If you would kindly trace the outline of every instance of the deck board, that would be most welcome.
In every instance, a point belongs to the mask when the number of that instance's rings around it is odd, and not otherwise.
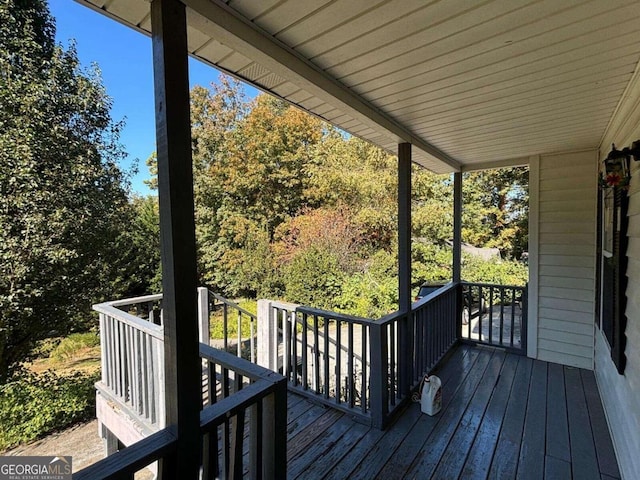
[[[608,431],[604,409],[599,395],[594,373],[590,371],[581,370],[581,375],[588,408],[593,435],[596,447],[597,456],[600,472],[604,475],[614,478],[620,478],[620,473],[615,455],[612,441]]]
[[[505,359],[502,370],[498,379],[484,418],[478,430],[470,450],[462,472],[463,478],[476,479],[483,479],[487,477],[504,418],[509,397],[515,376],[518,363],[518,357],[511,355]]]
[[[489,478],[513,479],[517,470],[518,458],[521,445],[529,386],[533,363],[531,359],[519,357],[516,374],[508,402],[502,427],[489,472]]]
[[[547,363],[535,359],[529,387],[529,392],[524,427],[516,476],[517,480],[538,480],[544,477],[545,439],[545,432],[547,380]]]
[[[567,403],[571,448],[572,472],[574,477],[582,480],[599,479],[601,476],[599,470],[588,410],[579,369],[565,366],[565,379],[567,394]]]
[[[385,432],[358,423],[339,411],[319,406],[293,393],[289,394],[288,441],[288,479],[354,479],[445,478],[480,479],[537,478],[542,479],[587,478],[620,479],[619,473],[592,372],[542,362],[488,348],[463,346],[453,353],[437,373],[443,381],[443,411],[432,417],[422,414],[418,404],[411,404]]]
[[[467,375],[465,380],[455,393],[455,397],[447,409],[440,413],[440,417],[436,427],[423,446],[408,473],[408,477],[430,478],[437,467],[462,416],[491,360],[495,364],[503,359],[493,360],[494,352],[489,350],[482,350],[471,370]]]
[[[504,364],[505,356],[503,352],[495,352],[467,408],[459,422],[446,450],[440,459],[433,478],[446,479],[459,477],[470,449],[480,426],[492,394],[497,383]]]
[[[419,451],[423,448],[425,441],[438,423],[439,416],[420,415],[414,426],[393,454],[380,473],[380,477],[391,480],[404,478],[407,470],[416,457]],[[478,350],[458,349],[445,364],[441,370],[437,372],[443,382],[442,409],[447,408],[457,389],[464,379],[466,374],[470,369],[478,354]]]
[[[571,462],[568,424],[567,417],[566,398],[564,376],[564,370],[562,366],[557,364],[549,364],[548,368],[547,395],[546,440],[546,455],[567,462]]]

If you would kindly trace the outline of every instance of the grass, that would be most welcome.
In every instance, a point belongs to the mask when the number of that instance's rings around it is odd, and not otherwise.
[[[27,369],[37,374],[41,374],[49,370],[53,370],[60,375],[69,375],[78,372],[92,374],[100,370],[100,342],[98,334],[94,332],[87,332],[83,333],[76,333],[64,338],[47,339],[40,344],[37,349],[38,357],[29,364],[25,365]]]

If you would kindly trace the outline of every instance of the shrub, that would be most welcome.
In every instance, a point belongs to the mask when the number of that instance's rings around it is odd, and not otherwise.
[[[91,418],[95,415],[95,394],[94,383],[100,378],[98,373],[90,375],[78,373],[61,377],[50,371],[38,375],[23,369],[17,373],[5,384],[0,386],[0,451],[16,445],[34,440],[48,433]]]
[[[528,282],[528,267],[521,262],[510,260],[484,260],[480,258],[471,256],[464,256],[462,276],[464,280],[471,282],[489,283],[502,285],[523,286]]]
[[[312,246],[299,252],[284,269],[285,292],[286,300],[295,303],[322,309],[333,309],[337,298],[341,292],[341,286],[344,280],[344,274],[334,253],[327,248]]]
[[[344,313],[363,317],[376,319],[394,311],[398,308],[398,283],[396,258],[394,254],[381,250],[370,257],[368,264],[363,272],[346,277],[342,287],[341,295],[337,299],[337,309]]]

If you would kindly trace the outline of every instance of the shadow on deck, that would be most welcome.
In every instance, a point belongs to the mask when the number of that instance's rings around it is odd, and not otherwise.
[[[339,411],[316,405],[290,392],[288,399],[288,478],[314,479],[431,478],[452,479],[456,478],[607,479],[620,476],[593,372],[535,360],[486,347],[460,346],[437,372],[443,382],[443,409],[436,417],[421,414],[419,404],[411,404],[387,430],[381,431],[360,424]]]

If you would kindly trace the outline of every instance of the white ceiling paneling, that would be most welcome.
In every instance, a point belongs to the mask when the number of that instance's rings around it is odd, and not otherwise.
[[[230,0],[184,0],[188,7],[190,53],[297,105],[395,153],[399,141],[413,142],[413,160],[440,173],[479,165],[498,164],[545,152],[597,147],[640,60],[640,38],[635,32],[640,16],[640,3],[636,0],[437,0]],[[149,31],[149,4],[144,0],[78,0],[139,29]]]

